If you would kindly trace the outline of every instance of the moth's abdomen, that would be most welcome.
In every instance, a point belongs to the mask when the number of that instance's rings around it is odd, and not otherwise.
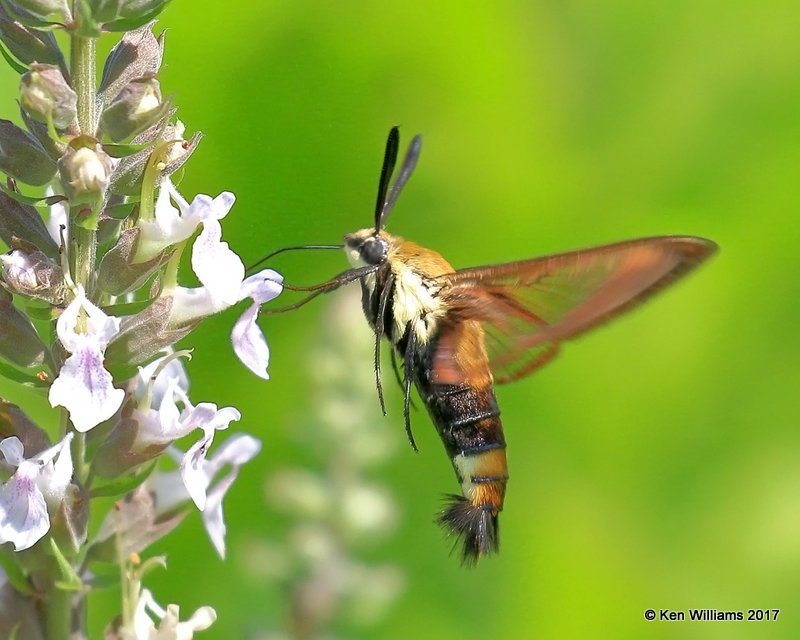
[[[450,496],[450,502],[438,519],[439,523],[463,540],[463,556],[465,562],[472,563],[481,556],[497,552],[499,544],[497,519],[503,505],[506,483],[508,479],[505,445],[498,408],[492,387],[478,388],[468,386],[432,385],[423,392],[423,398],[452,463],[462,489],[462,496]]]

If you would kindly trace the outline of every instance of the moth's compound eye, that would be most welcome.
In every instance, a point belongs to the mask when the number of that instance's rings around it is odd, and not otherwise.
[[[373,236],[365,241],[360,250],[363,260],[369,264],[379,264],[384,261],[385,261],[388,249],[386,242],[381,238]]]

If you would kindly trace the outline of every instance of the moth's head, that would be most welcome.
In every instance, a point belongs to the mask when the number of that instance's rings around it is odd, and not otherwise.
[[[380,177],[375,212],[375,223],[373,227],[360,230],[344,237],[344,248],[349,260],[354,267],[382,264],[386,262],[393,245],[396,246],[401,239],[392,237],[382,230],[400,192],[410,176],[416,164],[421,146],[421,139],[418,135],[412,140],[400,171],[394,183],[389,187],[390,180],[396,163],[399,140],[398,127],[392,127],[388,137]]]
[[[387,260],[391,240],[389,235],[382,230],[376,231],[374,227],[369,227],[344,236],[344,248],[349,260],[354,267],[360,266],[381,264]]]

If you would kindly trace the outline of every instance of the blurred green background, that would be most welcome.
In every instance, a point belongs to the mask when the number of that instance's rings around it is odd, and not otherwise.
[[[420,455],[405,446],[400,395],[386,371],[389,417],[401,450],[377,477],[394,492],[402,511],[399,531],[388,543],[369,551],[370,558],[402,566],[407,590],[377,625],[363,629],[343,623],[332,632],[340,636],[398,639],[618,637],[623,638],[797,638],[800,634],[800,412],[798,254],[800,235],[800,9],[795,2],[589,2],[222,2],[177,0],[159,21],[168,31],[162,90],[175,97],[188,130],[206,133],[180,187],[185,195],[233,190],[238,202],[224,224],[225,238],[249,263],[280,245],[338,241],[342,234],[370,224],[385,134],[398,123],[405,141],[418,132],[425,136],[421,161],[389,224],[389,230],[438,250],[457,267],[520,259],[639,236],[678,233],[712,237],[722,250],[709,264],[649,305],[579,341],[538,375],[498,390],[507,435],[511,479],[502,521],[502,554],[472,570],[462,570],[432,520],[442,493],[458,490],[452,470],[423,411],[413,416]],[[328,302],[322,300],[295,313],[261,320],[272,349],[271,381],[252,377],[233,356],[227,338],[236,313],[213,318],[185,342],[197,348],[190,366],[193,399],[235,405],[245,414],[240,427],[261,437],[265,450],[246,468],[226,500],[229,558],[224,564],[214,556],[197,516],[160,545],[171,565],[148,582],[160,602],[179,601],[184,611],[212,603],[221,619],[203,638],[257,638],[259,629],[279,626],[288,608],[284,595],[248,570],[253,540],[280,537],[287,524],[265,510],[264,479],[277,468],[307,459],[292,431],[308,414],[311,346],[318,344]],[[780,608],[777,622],[645,622],[644,609]],[[346,268],[343,255],[325,253],[288,256],[274,263],[294,283],[315,283]],[[100,599],[92,615],[95,630],[115,612],[114,593]],[[14,112],[15,78],[2,71],[3,114]]]

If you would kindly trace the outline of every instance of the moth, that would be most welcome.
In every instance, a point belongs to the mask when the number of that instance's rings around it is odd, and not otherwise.
[[[498,516],[503,507],[508,477],[506,445],[494,386],[526,377],[556,357],[562,342],[576,337],[629,310],[691,271],[715,252],[717,246],[709,240],[688,236],[649,237],[522,261],[456,270],[437,252],[384,231],[385,224],[417,162],[421,148],[421,136],[414,137],[395,180],[391,182],[398,156],[399,134],[396,127],[389,132],[380,178],[373,226],[344,236],[343,247],[353,268],[318,286],[293,289],[311,292],[304,300],[272,312],[297,308],[317,296],[358,280],[361,286],[363,312],[375,336],[375,367],[378,396],[385,413],[381,376],[381,340],[386,337],[392,347],[392,362],[398,356],[402,373],[405,427],[411,446],[416,450],[410,423],[411,385],[415,385],[450,458],[462,492],[450,497],[437,521],[463,544],[463,561],[468,564],[498,551]]]

